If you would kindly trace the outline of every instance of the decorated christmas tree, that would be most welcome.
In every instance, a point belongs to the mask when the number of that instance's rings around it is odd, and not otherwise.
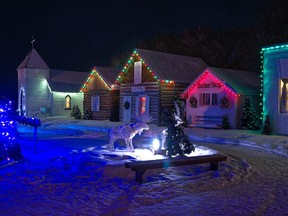
[[[240,118],[240,128],[242,129],[255,130],[259,130],[260,128],[259,119],[256,113],[256,111],[252,104],[251,106],[250,99],[247,95],[245,98],[245,99],[243,108],[241,117]]]
[[[270,114],[268,113],[265,118],[264,125],[263,124],[262,134],[269,135],[273,134],[272,133],[272,131],[270,119]]]
[[[7,100],[1,97],[0,102],[0,119],[1,123],[0,128],[0,163],[6,163],[11,161],[15,161],[19,160],[23,158],[19,142],[19,138],[17,129],[16,124],[14,120],[14,115],[12,107],[12,102]]]
[[[166,151],[166,155],[171,156],[169,157],[174,156],[178,154],[181,156],[184,156],[184,154],[190,154],[193,150],[194,152],[195,148],[191,142],[188,136],[184,134],[184,129],[183,122],[180,118],[180,110],[178,104],[174,101],[175,107],[175,111],[164,110],[162,113],[162,118],[167,129],[165,131],[165,139],[164,144]]]

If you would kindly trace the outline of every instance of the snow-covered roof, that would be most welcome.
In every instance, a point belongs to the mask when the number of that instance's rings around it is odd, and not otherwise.
[[[49,81],[49,86],[51,90],[51,91],[58,92],[68,92],[72,93],[72,92],[76,93],[80,92],[80,89],[81,85],[77,84],[66,83],[53,81]]]
[[[52,91],[63,92],[79,92],[81,87],[85,81],[89,74],[89,72],[83,72],[71,71],[63,70],[51,69],[50,72],[50,78],[48,82],[50,87]]]
[[[261,84],[261,80],[258,74],[255,72],[243,70],[237,70],[229,69],[217,68],[211,67],[210,70],[211,72],[220,78],[227,84],[230,86],[239,93],[246,94],[244,93],[251,94],[258,94],[260,91]]]
[[[49,70],[49,68],[48,66],[36,50],[35,48],[31,48],[33,49],[27,54],[25,58],[18,67],[17,70],[24,69],[22,68],[35,69],[42,69]]]
[[[106,83],[109,87],[111,87],[113,83],[114,83],[116,79],[118,74],[120,73],[120,69],[118,69],[110,67],[105,67],[95,66],[94,68]]]
[[[255,72],[243,70],[225,69],[221,68],[209,67],[211,68],[207,68],[183,91],[185,93],[187,93],[198,79],[205,73],[208,71],[213,74],[218,78],[227,86],[235,91],[235,93],[242,94],[260,94],[261,80],[258,74]]]
[[[208,67],[204,61],[200,58],[180,55],[173,54],[154,51],[142,49],[134,49],[151,69],[160,80],[172,80],[176,82],[189,83],[197,78],[197,77],[204,69]]]

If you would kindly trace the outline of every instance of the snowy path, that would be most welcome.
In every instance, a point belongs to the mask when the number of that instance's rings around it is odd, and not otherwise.
[[[73,148],[83,149],[97,145],[102,146],[107,142],[107,137],[97,134],[93,137],[89,136],[42,138],[42,146],[38,146],[40,153],[26,162],[0,169],[0,210],[1,216],[12,215],[76,215],[176,215],[253,215],[287,215],[288,186],[288,159],[257,148],[246,147],[241,145],[205,143],[207,147],[218,150],[228,155],[228,161],[221,164],[219,172],[210,171],[205,165],[182,167],[159,170],[150,170],[145,173],[146,182],[140,186],[134,179],[134,173],[127,169],[121,164],[109,164],[109,160],[114,161],[123,161],[129,157],[123,158],[106,154],[99,155],[97,151],[70,153]],[[30,138],[25,141],[30,144],[24,151],[33,151],[33,140]],[[44,151],[52,154],[46,154],[46,158],[42,158]]]

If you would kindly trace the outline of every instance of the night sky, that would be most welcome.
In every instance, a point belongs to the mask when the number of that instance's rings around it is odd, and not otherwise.
[[[17,74],[16,69],[30,50],[32,37],[36,38],[34,46],[51,69],[64,69],[80,71],[89,71],[94,66],[109,66],[112,58],[119,55],[126,50],[133,49],[137,39],[152,38],[161,33],[171,32],[176,33],[188,28],[207,25],[217,28],[228,28],[253,24],[256,18],[257,9],[272,0],[243,0],[239,1],[223,0],[203,0],[199,1],[189,0],[149,0],[141,1],[119,0],[69,1],[63,0],[55,1],[3,0],[0,4],[1,29],[0,40],[0,55],[1,59],[0,70],[1,74],[0,89],[0,95],[13,100],[17,99]]]

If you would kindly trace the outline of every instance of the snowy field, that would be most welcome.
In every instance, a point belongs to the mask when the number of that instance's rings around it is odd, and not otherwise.
[[[260,135],[258,131],[232,130],[221,130],[186,128],[185,132],[190,138],[196,149],[190,156],[202,154],[212,154],[218,152],[228,155],[227,161],[219,163],[219,171],[209,171],[209,164],[194,165],[162,169],[148,170],[144,175],[143,185],[135,182],[135,173],[124,167],[126,161],[158,159],[165,156],[155,155],[150,151],[152,139],[164,129],[151,124],[149,130],[144,132],[142,136],[136,136],[133,141],[136,150],[132,153],[125,151],[125,143],[121,140],[115,144],[116,151],[112,152],[107,150],[109,128],[122,124],[118,122],[80,120],[57,118],[42,119],[43,125],[38,128],[36,142],[32,126],[18,125],[22,150],[25,160],[18,163],[2,164],[0,168],[0,215],[52,215],[147,215],[267,215],[288,215],[288,136]]]

